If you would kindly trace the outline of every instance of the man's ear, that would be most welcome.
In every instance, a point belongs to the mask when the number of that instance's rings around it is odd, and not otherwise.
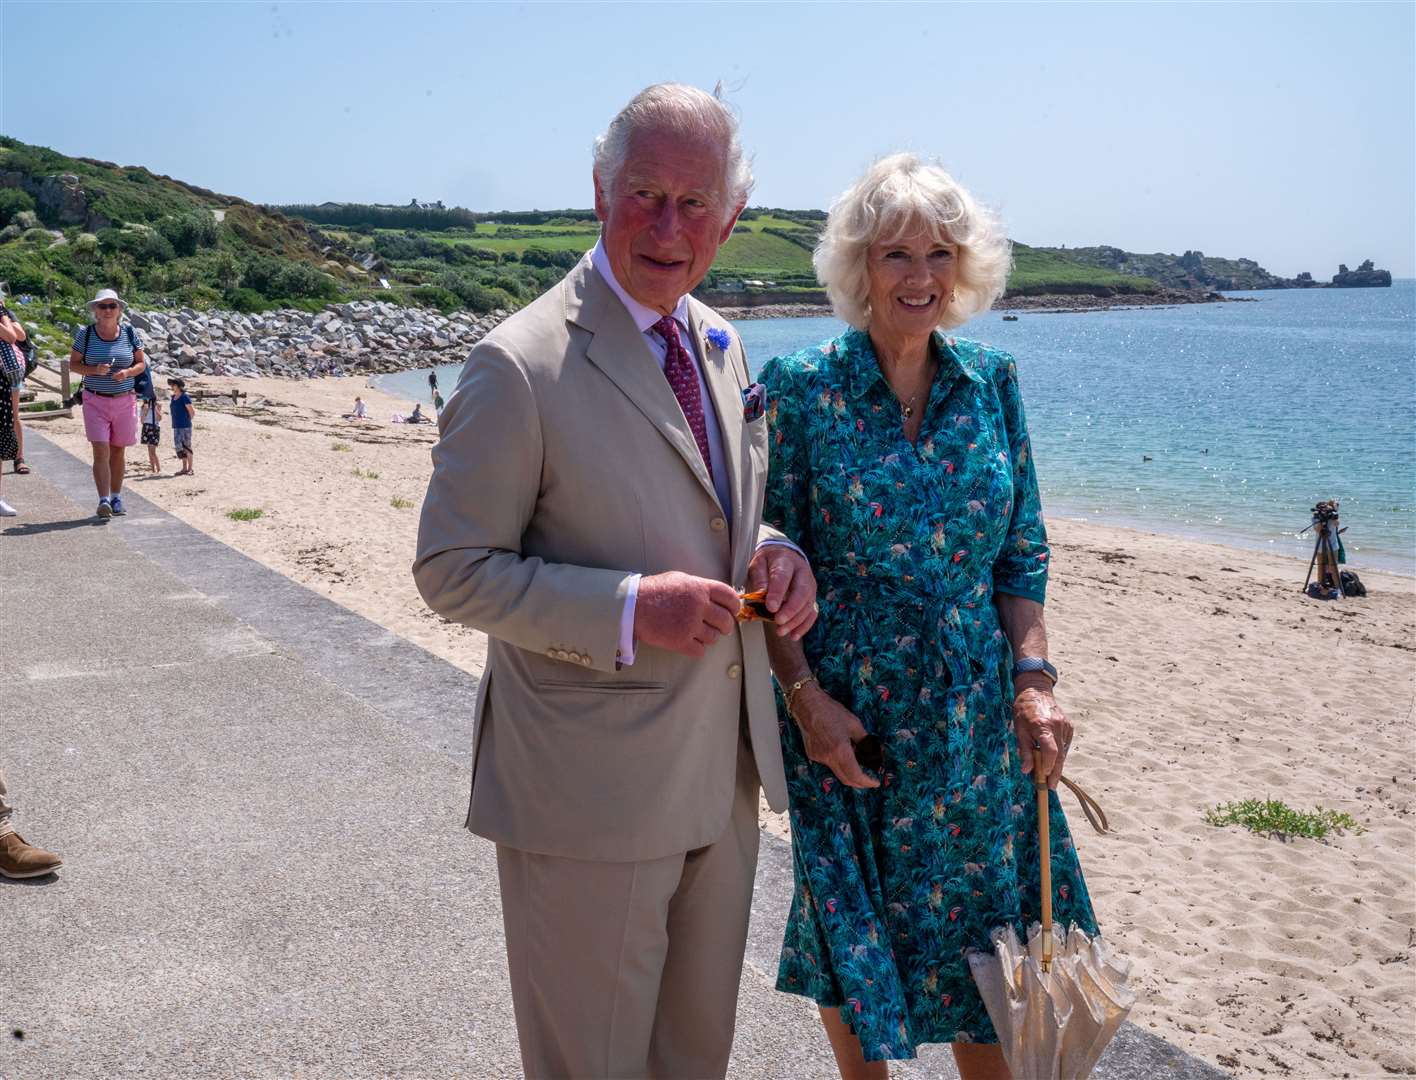
[[[726,224],[720,236],[719,242],[719,246],[726,242],[731,235],[742,212],[745,208],[745,201],[737,205]]]
[[[595,195],[595,210],[598,221],[605,222],[608,216],[610,198],[602,183],[598,172],[592,172]]]

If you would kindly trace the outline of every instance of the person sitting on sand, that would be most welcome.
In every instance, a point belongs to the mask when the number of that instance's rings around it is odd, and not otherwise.
[[[406,418],[405,422],[411,424],[432,423],[433,421],[421,413],[421,403],[416,403],[411,414]]]
[[[366,407],[361,397],[356,396],[352,412],[343,414],[343,418],[348,419],[366,419]]]

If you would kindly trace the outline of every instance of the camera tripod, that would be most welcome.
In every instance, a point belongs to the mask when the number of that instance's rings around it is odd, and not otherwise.
[[[1338,538],[1343,529],[1338,526],[1338,504],[1336,500],[1318,503],[1313,509],[1311,524],[1299,533],[1315,529],[1315,546],[1303,590],[1307,592],[1316,567],[1319,588],[1336,590],[1339,596],[1346,596],[1346,590],[1342,582],[1338,551],[1340,542]]]

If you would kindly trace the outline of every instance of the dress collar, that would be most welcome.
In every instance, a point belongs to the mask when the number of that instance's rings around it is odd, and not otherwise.
[[[610,265],[602,240],[598,240],[591,254],[592,265],[623,304],[641,333],[648,333],[663,316],[658,312],[641,303],[628,294],[617,280]],[[689,329],[688,308],[688,299],[686,295],[680,298],[671,314],[686,333]]]
[[[837,348],[846,364],[849,391],[854,398],[865,397],[877,384],[888,394],[892,394],[880,368],[873,345],[866,331],[852,328],[838,339]],[[937,330],[932,334],[932,342],[940,361],[940,369],[935,382],[947,387],[954,375],[961,374],[978,384],[984,381],[973,365],[964,360],[965,345]]]

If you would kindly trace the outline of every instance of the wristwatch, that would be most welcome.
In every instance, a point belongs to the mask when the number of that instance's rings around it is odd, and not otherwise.
[[[1019,675],[1026,673],[1041,672],[1047,675],[1055,686],[1059,680],[1057,669],[1045,659],[1040,657],[1024,657],[1017,660],[1012,670],[1012,676],[1015,680]]]

